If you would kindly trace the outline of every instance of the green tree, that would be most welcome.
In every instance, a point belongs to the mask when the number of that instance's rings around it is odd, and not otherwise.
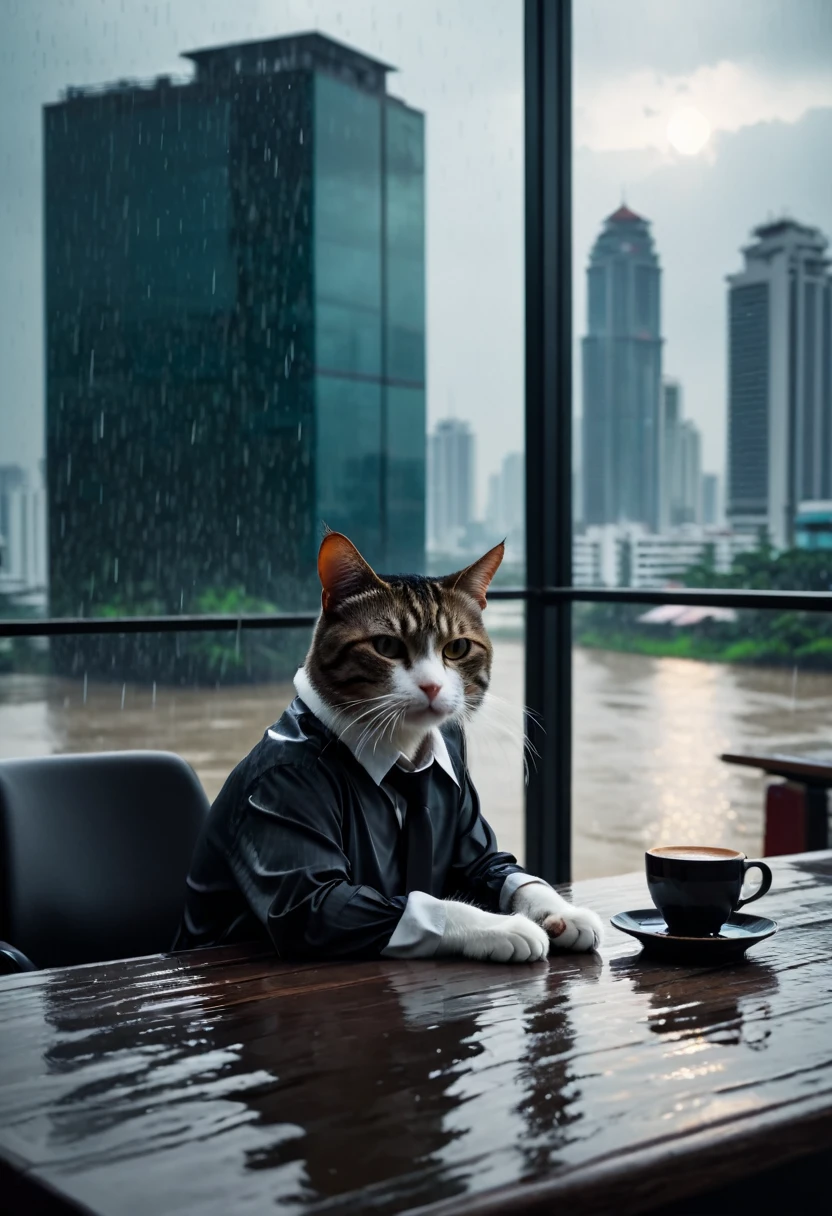
[[[658,655],[670,655],[736,663],[800,666],[815,669],[832,669],[832,612],[782,612],[776,609],[742,611],[735,622],[704,621],[698,626],[677,630],[667,626],[651,626],[640,621],[645,611],[639,604],[579,605],[575,615],[575,640],[587,646]],[[704,553],[702,561],[679,577],[689,587],[832,592],[832,552],[795,549],[777,553],[763,536],[760,549],[735,556],[730,573],[716,574],[713,549]],[[668,603],[673,601],[673,591],[668,591]]]

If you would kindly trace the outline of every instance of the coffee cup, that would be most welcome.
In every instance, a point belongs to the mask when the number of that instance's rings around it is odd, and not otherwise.
[[[666,922],[669,932],[675,936],[700,937],[716,935],[733,912],[767,893],[772,883],[772,875],[768,865],[758,860],[748,860],[745,854],[731,849],[699,846],[667,846],[650,849],[645,854],[646,874],[650,896]],[[742,898],[742,889],[747,870],[758,868],[763,878],[759,888],[746,898]]]

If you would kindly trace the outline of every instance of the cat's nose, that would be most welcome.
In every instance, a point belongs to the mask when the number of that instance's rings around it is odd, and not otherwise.
[[[424,692],[428,699],[431,704],[441,691],[442,685],[435,683],[426,683],[419,685],[420,690]]]

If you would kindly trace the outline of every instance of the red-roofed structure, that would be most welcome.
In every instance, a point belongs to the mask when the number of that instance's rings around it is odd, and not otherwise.
[[[646,222],[643,217],[641,217],[623,203],[618,209],[607,218],[607,223],[626,223],[637,222],[641,223]]]

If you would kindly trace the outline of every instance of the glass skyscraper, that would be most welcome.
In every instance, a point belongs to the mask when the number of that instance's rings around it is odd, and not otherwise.
[[[121,82],[98,89],[68,89],[62,101],[45,109],[47,435],[52,613],[90,614],[112,608],[176,612],[192,608],[202,594],[236,588],[285,608],[310,607],[318,600],[314,561],[322,523],[347,533],[380,570],[422,570],[425,558],[425,288],[423,115],[386,93],[387,66],[318,34],[191,51],[195,74],[186,81]]]
[[[777,549],[794,545],[795,518],[802,502],[832,499],[832,289],[826,239],[819,230],[785,219],[755,228],[753,243],[744,249],[745,267],[729,278],[728,486],[726,515],[736,530],[764,531]]]
[[[657,530],[660,516],[661,388],[662,342],[660,331],[660,268],[648,221],[622,205],[607,220],[591,251],[588,272],[588,302],[587,335],[583,340],[583,514],[585,525],[632,522]]]

